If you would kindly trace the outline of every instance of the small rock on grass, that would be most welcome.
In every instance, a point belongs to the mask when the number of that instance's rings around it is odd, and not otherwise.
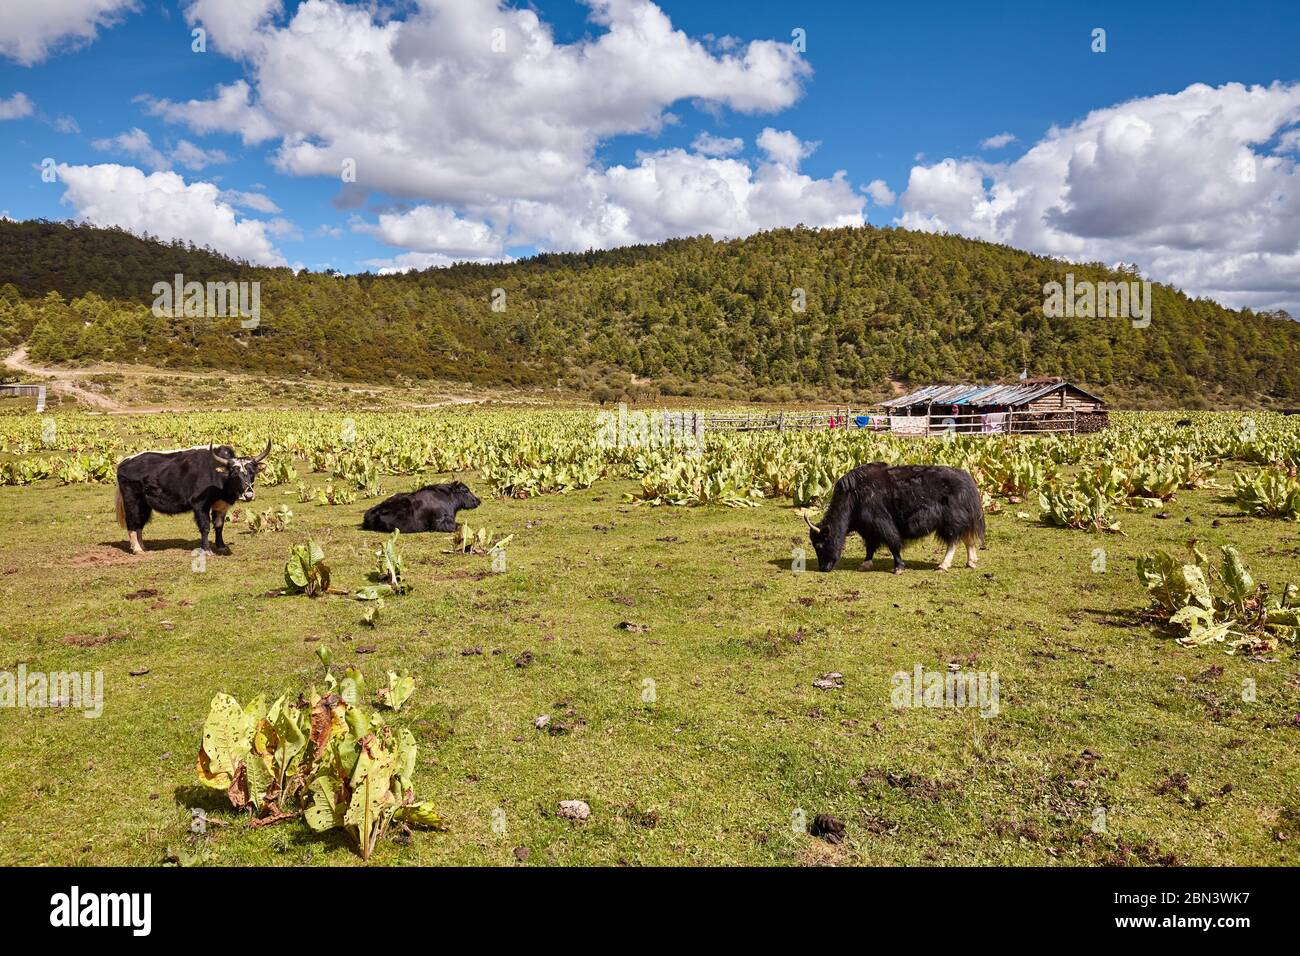
[[[514,847],[513,856],[520,862],[526,862],[530,856],[530,851],[528,847],[522,845]]]
[[[812,682],[813,686],[821,690],[843,689],[844,683],[844,676],[838,672],[827,672]]]
[[[546,713],[535,718],[534,725],[539,730],[546,728],[551,721],[551,717]]]
[[[558,805],[557,816],[563,818],[581,822],[587,820],[590,815],[590,807],[586,802],[579,800],[561,800]]]

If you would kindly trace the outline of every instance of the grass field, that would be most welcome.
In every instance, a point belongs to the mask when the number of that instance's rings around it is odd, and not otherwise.
[[[418,688],[396,723],[412,728],[421,749],[415,791],[438,805],[449,829],[382,843],[373,864],[661,864],[1297,864],[1300,860],[1300,669],[1289,648],[1269,663],[1224,654],[1222,645],[1185,649],[1138,620],[1147,596],[1134,575],[1135,557],[1156,547],[1181,554],[1188,538],[1241,549],[1258,581],[1298,577],[1300,541],[1296,523],[1243,517],[1213,489],[1182,492],[1163,510],[1124,511],[1122,537],[1058,529],[1016,516],[1015,505],[992,515],[979,569],[936,573],[936,548],[916,544],[905,575],[858,570],[862,544],[854,540],[836,573],[791,572],[791,547],[807,544],[803,524],[787,502],[749,509],[652,507],[622,503],[633,482],[611,478],[582,491],[525,500],[490,498],[465,518],[513,537],[503,574],[485,556],[448,554],[448,534],[402,537],[413,594],[391,599],[378,629],[361,625],[362,604],[341,596],[278,596],[287,549],[309,534],[324,546],[336,586],[361,587],[381,537],[358,529],[367,500],[340,506],[300,504],[290,487],[259,488],[258,509],[287,503],[296,514],[290,531],[227,534],[235,553],[190,570],[196,532],[188,516],[156,518],[145,531],[146,555],[131,557],[113,515],[111,485],[0,487],[0,670],[103,671],[106,706],[97,720],[59,709],[0,709],[0,864],[160,864],[171,851],[206,864],[361,864],[338,831],[320,838],[295,822],[256,830],[195,777],[195,756],[210,698],[222,690],[240,699],[304,690],[323,676],[315,649],[327,644],[339,665],[360,664],[375,689],[388,669],[410,668]],[[890,676],[923,669],[998,672],[1000,712],[987,720],[972,709],[894,708]],[[793,831],[796,815],[834,814],[848,829],[839,846]],[[586,800],[592,817],[581,825],[555,816],[564,799]],[[191,807],[204,807],[213,821],[203,839],[189,837]],[[820,690],[812,682],[830,670],[844,674],[842,689]],[[384,479],[386,492],[417,486],[409,476]],[[544,713],[568,732],[554,734],[533,725]],[[1106,572],[1097,573],[1095,548],[1105,548]]]

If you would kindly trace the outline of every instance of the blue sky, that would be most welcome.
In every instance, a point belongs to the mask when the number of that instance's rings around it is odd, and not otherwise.
[[[1300,296],[1300,236],[1284,222],[1258,227],[1260,214],[1285,219],[1300,208],[1295,167],[1300,4],[1238,3],[1230,13],[1211,3],[967,3],[895,4],[613,0],[603,13],[569,0],[525,5],[466,0],[350,5],[362,21],[333,16],[337,0],[317,0],[313,12],[331,17],[349,48],[400,34],[393,66],[329,90],[339,49],[308,49],[301,3],[247,0],[51,0],[51,14],[0,13],[0,117],[0,212],[17,219],[85,217],[165,234],[170,222],[233,254],[341,271],[525,255],[537,249],[615,245],[701,231],[730,236],[782,224],[834,225],[857,221],[961,232],[1072,258],[1135,261],[1160,278],[1237,305],[1292,306]],[[504,73],[456,45],[442,46],[450,24],[480,19],[484,31],[501,22],[512,46]],[[209,123],[159,105],[211,100],[220,87],[248,83],[247,114]],[[587,63],[581,51],[619,29],[632,37],[637,63]],[[528,67],[513,30],[540,31],[571,54]],[[174,189],[210,182],[211,195],[183,195],[184,210],[126,197],[164,182]],[[776,66],[725,66],[756,42],[782,47]],[[353,152],[361,156],[358,196],[328,171]],[[637,32],[656,7],[683,36]],[[73,173],[43,183],[38,165],[48,156]],[[472,114],[480,101],[503,117],[497,132]],[[626,80],[629,86],[592,109],[579,102]],[[92,24],[94,3],[124,6],[108,23]],[[712,152],[699,148],[701,133],[740,143]],[[533,128],[539,95],[547,116],[562,133]],[[1068,130],[1067,141],[1033,152],[1055,126]],[[1225,201],[1211,182],[1223,172],[1239,194]],[[207,53],[190,51],[195,25],[208,29]],[[418,87],[426,103],[385,115]],[[106,164],[139,169],[138,178],[108,178]],[[1082,148],[1096,167],[1090,175],[1069,161]],[[806,50],[786,55],[795,29],[804,30]],[[576,59],[584,59],[577,89],[565,84]],[[1105,53],[1091,51],[1097,27],[1105,29]],[[478,145],[456,159],[440,160],[468,141]],[[311,147],[286,161],[286,141]],[[1015,137],[1003,146],[980,145],[1000,133]],[[1189,112],[1203,118],[1199,126],[1178,127]],[[527,181],[533,154],[540,170],[537,183]],[[510,17],[531,8],[537,24]],[[268,128],[249,137],[249,117]],[[501,86],[500,103],[483,91]]]

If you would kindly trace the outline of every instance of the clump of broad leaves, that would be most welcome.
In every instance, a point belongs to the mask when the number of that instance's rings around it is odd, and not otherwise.
[[[513,534],[498,539],[486,526],[474,530],[468,523],[458,524],[452,539],[452,547],[445,553],[468,554],[487,554],[504,549],[513,538]]]
[[[404,578],[404,559],[397,546],[401,531],[394,529],[375,552],[376,566],[370,575],[378,584],[379,593],[403,594],[411,590],[411,586]],[[376,591],[375,587],[363,590]]]
[[[1060,527],[1107,532],[1119,532],[1120,526],[1114,515],[1118,502],[1111,489],[1092,475],[1080,475],[1072,485],[1048,486],[1039,491],[1039,500],[1042,520],[1048,524]]]
[[[286,588],[289,593],[304,593],[311,597],[316,597],[328,592],[330,584],[330,568],[325,562],[325,552],[314,540],[309,539],[305,545],[293,545],[284,570]]]
[[[249,512],[246,517],[246,527],[251,534],[258,534],[268,532],[282,532],[288,529],[294,516],[292,510],[282,503],[277,509],[266,509],[260,512]]]
[[[1257,656],[1275,652],[1283,640],[1294,645],[1300,640],[1300,590],[1292,583],[1285,584],[1275,593],[1266,583],[1256,583],[1236,548],[1221,547],[1222,559],[1217,569],[1192,542],[1188,561],[1182,563],[1161,550],[1137,559],[1137,574],[1153,600],[1148,612],[1162,627],[1178,634],[1178,643],[1189,647],[1224,641],[1231,652]]]
[[[290,458],[286,456],[276,458],[264,463],[262,470],[257,478],[260,484],[270,486],[285,484],[297,479],[298,473]]]
[[[378,711],[368,714],[360,703],[365,681],[360,671],[351,667],[340,681],[329,671],[329,651],[323,648],[318,653],[326,667],[324,695],[313,686],[306,697],[282,695],[268,706],[261,695],[243,707],[230,695],[218,694],[212,699],[198,755],[197,776],[203,785],[225,791],[233,807],[249,812],[254,828],[300,818],[316,833],[339,828],[350,836],[365,860],[393,825],[446,829],[432,803],[416,801],[412,781],[418,749],[410,730],[392,728]],[[379,692],[380,706],[396,711],[414,693],[414,680],[406,671],[388,674],[389,684]]]
[[[1300,521],[1300,482],[1294,473],[1277,468],[1269,468],[1252,475],[1241,473],[1234,475],[1233,498],[1241,509],[1254,515]]]
[[[299,482],[297,486],[297,498],[300,503],[315,503],[323,505],[346,505],[356,503],[357,495],[342,484],[337,485],[328,480],[324,487],[315,490],[311,489],[303,483]]]
[[[353,594],[354,598],[368,603],[363,615],[363,623],[372,628],[377,627],[385,607],[384,597],[408,593],[412,588],[411,584],[403,578],[404,559],[397,547],[400,531],[395,529],[384,541],[380,548],[375,551],[376,567],[370,575],[375,583],[359,589]]]

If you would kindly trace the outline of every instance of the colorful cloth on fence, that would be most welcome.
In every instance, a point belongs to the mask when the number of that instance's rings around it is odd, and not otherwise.
[[[982,431],[985,433],[991,433],[1002,434],[1006,429],[1007,413],[989,413],[983,416]]]

